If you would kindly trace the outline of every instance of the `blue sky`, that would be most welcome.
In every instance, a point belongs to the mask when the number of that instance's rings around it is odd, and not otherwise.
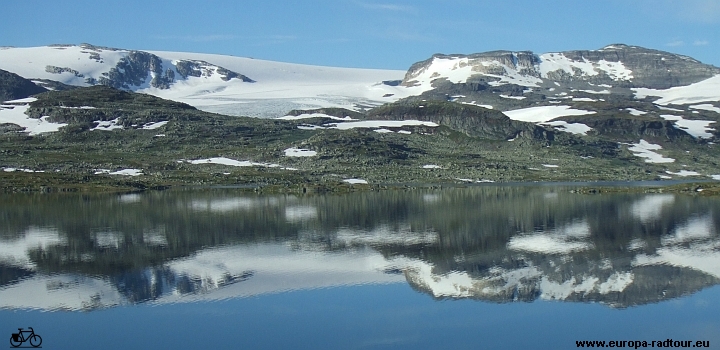
[[[214,53],[307,64],[365,68],[406,69],[413,63],[427,58],[434,53],[470,53],[494,50],[531,50],[537,53],[577,49],[596,49],[612,43],[624,43],[689,55],[703,62],[720,66],[720,0],[517,0],[513,1],[451,0],[321,0],[313,1],[247,0],[165,1],[130,0],[116,1],[79,0],[57,1],[33,0],[3,1],[0,25],[0,46],[38,46],[56,43],[87,43],[129,49],[163,50]]]

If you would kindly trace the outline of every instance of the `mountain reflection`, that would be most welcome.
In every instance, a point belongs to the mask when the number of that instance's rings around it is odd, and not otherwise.
[[[0,299],[1,308],[34,308],[48,310],[89,310],[143,302],[169,303],[224,299],[296,290],[366,284],[405,283],[435,298],[469,298],[493,302],[533,301],[538,299],[604,303],[615,308],[658,302],[692,293],[720,282],[720,199],[668,194],[585,195],[572,193],[568,187],[490,186],[464,189],[394,191],[342,195],[292,196],[241,195],[230,190],[174,191],[119,195],[5,195],[0,202]]]

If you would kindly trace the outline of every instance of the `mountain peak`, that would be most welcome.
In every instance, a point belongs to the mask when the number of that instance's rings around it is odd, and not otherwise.
[[[624,44],[610,44],[598,50],[578,50],[535,54],[531,51],[493,51],[463,55],[459,54],[448,55],[436,54],[429,59],[412,65],[408,71],[403,82],[404,86],[432,86],[433,81],[445,79],[455,84],[478,80],[483,81],[492,86],[511,84],[528,87],[538,87],[555,83],[582,82],[631,88],[646,88],[661,89],[692,84],[709,78],[720,73],[720,68],[705,64],[686,56]]]

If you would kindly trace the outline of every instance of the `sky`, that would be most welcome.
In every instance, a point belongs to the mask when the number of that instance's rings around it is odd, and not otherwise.
[[[529,50],[539,53],[585,49],[597,49],[613,43],[622,43],[687,55],[706,63],[720,66],[720,0],[516,0],[512,1],[454,0],[322,0],[313,1],[271,0],[253,1],[243,0],[167,1],[127,0],[119,1],[75,0],[58,1],[38,0],[3,0],[0,24],[0,46],[26,47],[53,44],[76,44],[83,43],[127,49],[213,53],[287,62],[329,66],[406,70],[413,63],[427,59],[434,53],[465,54],[496,50]]]

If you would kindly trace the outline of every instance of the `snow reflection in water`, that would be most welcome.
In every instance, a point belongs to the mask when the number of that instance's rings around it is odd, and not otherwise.
[[[603,303],[616,308],[660,301],[692,293],[720,282],[720,244],[718,226],[720,200],[661,194],[583,196],[562,188],[498,187],[467,189],[352,194],[343,196],[269,196],[239,195],[229,191],[158,193],[92,197],[88,206],[66,197],[28,198],[0,208],[13,223],[0,236],[0,266],[4,275],[0,289],[0,307],[9,309],[88,310],[146,302],[160,304],[234,298],[338,286],[404,283],[435,298],[470,298],[494,302],[530,301],[544,299]],[[32,206],[38,216],[20,214]]]

